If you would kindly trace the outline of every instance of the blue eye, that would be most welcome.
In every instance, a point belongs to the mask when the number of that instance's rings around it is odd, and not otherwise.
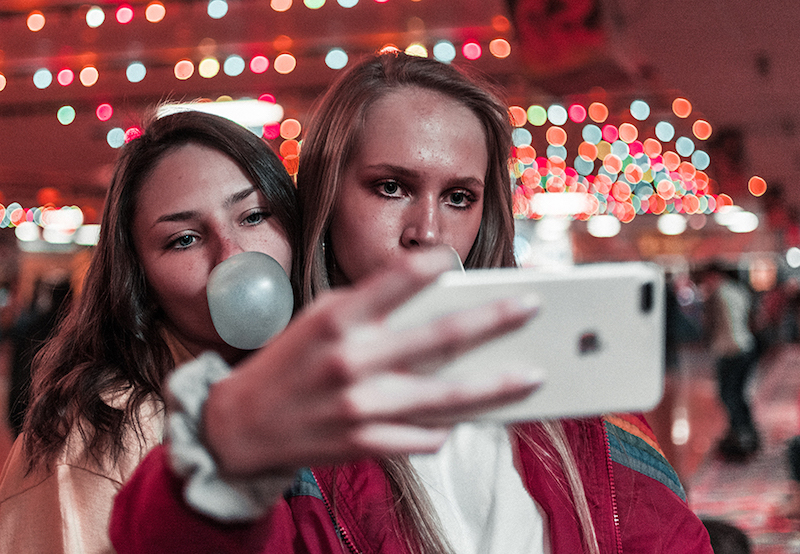
[[[171,248],[180,249],[185,249],[191,246],[198,239],[195,235],[186,234],[178,237],[169,243],[171,244],[167,245]]]
[[[458,205],[463,204],[466,200],[466,196],[464,192],[454,192],[451,196],[451,202]]]
[[[243,221],[243,224],[248,225],[257,225],[268,219],[271,215],[271,213],[267,211],[259,210],[261,211],[256,211],[249,214],[247,216]]]

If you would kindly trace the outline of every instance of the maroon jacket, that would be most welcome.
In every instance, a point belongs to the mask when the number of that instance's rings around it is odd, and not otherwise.
[[[118,554],[163,552],[178,553],[280,553],[287,552],[321,554],[348,552],[394,554],[407,554],[404,544],[394,533],[392,502],[389,486],[379,465],[369,459],[337,468],[335,481],[332,467],[301,470],[292,488],[264,519],[248,524],[223,524],[193,512],[182,500],[182,481],[170,469],[164,446],[152,450],[117,496],[110,524],[111,539]],[[579,466],[602,553],[650,553],[713,554],[707,533],[699,519],[687,508],[677,476],[661,454],[649,428],[641,416],[621,415],[607,417],[564,421],[565,430]],[[523,481],[531,494],[546,513],[553,554],[571,554],[583,551],[581,536],[565,479],[558,468],[544,466],[543,457],[534,453],[531,442],[552,453],[550,442],[536,424],[519,425],[519,430],[531,440],[516,440]],[[330,502],[336,484],[336,519],[332,517]]]

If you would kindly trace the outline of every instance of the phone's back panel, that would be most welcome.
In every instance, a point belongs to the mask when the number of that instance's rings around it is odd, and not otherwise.
[[[478,307],[492,300],[535,293],[540,297],[540,307],[538,315],[522,329],[488,343],[462,356],[442,370],[441,375],[453,379],[485,378],[493,372],[515,370],[534,371],[541,375],[544,385],[525,401],[479,416],[483,419],[509,421],[591,415],[615,411],[647,411],[657,404],[663,392],[665,316],[664,311],[664,277],[659,265],[641,262],[582,265],[550,270],[508,268],[445,273],[437,282],[397,310],[389,319],[390,327],[398,329],[424,322],[469,307]]]

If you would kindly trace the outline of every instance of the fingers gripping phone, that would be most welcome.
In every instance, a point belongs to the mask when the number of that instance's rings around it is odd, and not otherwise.
[[[665,322],[664,313],[664,275],[659,265],[642,262],[625,262],[581,265],[551,270],[507,268],[448,272],[393,313],[388,320],[389,327],[400,329],[424,323],[445,315],[503,298],[537,293],[540,303],[539,313],[522,328],[467,352],[440,370],[444,379],[475,379],[494,371],[528,368],[538,372],[544,385],[523,401],[483,414],[478,418],[505,422],[595,415],[610,412],[650,410],[658,403],[663,391]]]

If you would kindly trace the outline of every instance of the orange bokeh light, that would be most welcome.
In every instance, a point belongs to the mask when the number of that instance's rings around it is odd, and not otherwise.
[[[498,38],[491,41],[489,45],[489,49],[492,55],[499,59],[503,59],[508,57],[511,53],[511,46],[507,40],[500,38]]]
[[[691,114],[692,110],[692,105],[687,99],[678,97],[674,100],[672,104],[672,109],[676,116],[680,118],[687,118]]]
[[[619,127],[619,138],[626,143],[630,144],[635,141],[638,137],[638,130],[635,125],[628,123],[622,123]]]
[[[567,135],[566,131],[562,128],[557,126],[553,126],[548,128],[546,132],[546,139],[548,143],[554,146],[562,146],[566,143],[567,139]]]
[[[645,154],[650,158],[654,158],[660,155],[662,151],[662,147],[661,142],[653,138],[649,138],[644,141],[643,146]]]
[[[595,123],[602,123],[607,119],[608,115],[608,109],[603,103],[599,102],[594,102],[588,106],[588,112],[589,116]]]
[[[295,119],[286,119],[281,123],[280,128],[280,134],[283,138],[288,140],[293,139],[300,135],[301,129],[301,125],[299,121]]]
[[[676,152],[668,151],[663,153],[663,162],[666,168],[670,171],[675,171],[679,166],[681,162],[680,157]]]
[[[701,140],[706,140],[710,137],[712,133],[712,129],[711,125],[706,121],[701,119],[697,119],[692,126],[692,130],[695,137]]]
[[[519,161],[525,164],[531,164],[535,160],[536,156],[536,152],[534,148],[530,145],[522,145],[516,148],[516,156]]]
[[[515,127],[521,127],[525,125],[527,121],[527,113],[525,109],[519,106],[514,105],[508,108],[512,124]]]
[[[748,184],[748,189],[752,195],[757,197],[761,196],[765,193],[767,189],[767,185],[766,181],[762,178],[758,176],[754,176],[749,179]]]
[[[276,72],[280,74],[287,74],[292,72],[296,67],[297,62],[294,56],[288,53],[282,53],[276,57],[274,61],[273,66]]]
[[[33,32],[38,32],[44,27],[45,23],[45,17],[42,12],[37,10],[30,13],[26,21],[28,29]]]

